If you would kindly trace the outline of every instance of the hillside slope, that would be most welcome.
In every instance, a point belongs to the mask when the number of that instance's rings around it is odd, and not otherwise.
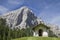
[[[60,40],[60,38],[56,38],[50,37],[23,37],[23,38],[11,39],[14,40]]]

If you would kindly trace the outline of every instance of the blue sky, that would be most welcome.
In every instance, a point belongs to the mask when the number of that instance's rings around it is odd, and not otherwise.
[[[41,16],[41,19],[47,23],[55,24],[60,26],[60,0],[0,0],[0,14],[3,14],[9,11],[11,11],[19,8],[23,6],[26,6],[30,8],[31,10],[32,8],[32,10],[36,16],[40,18]]]

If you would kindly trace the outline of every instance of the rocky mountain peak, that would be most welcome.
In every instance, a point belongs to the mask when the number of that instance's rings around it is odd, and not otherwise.
[[[36,17],[32,11],[32,10],[25,6],[21,7],[21,8],[7,13],[2,16],[2,18],[6,18],[7,24],[12,28],[16,28],[17,27],[21,29],[23,28],[36,26],[36,25],[40,24],[40,20],[41,22],[42,20]]]

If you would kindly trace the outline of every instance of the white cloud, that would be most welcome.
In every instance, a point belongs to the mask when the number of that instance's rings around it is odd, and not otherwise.
[[[24,0],[8,0],[8,3],[12,5],[23,4]]]
[[[55,23],[53,24],[58,23],[60,22],[60,16],[56,16],[58,17],[54,17],[51,21],[51,23]]]
[[[52,18],[51,21],[48,22],[55,25],[58,25],[60,28],[60,16],[55,16],[57,17]]]
[[[48,11],[44,10],[39,14],[39,18],[40,17],[47,23],[54,24],[60,26],[60,14],[58,12],[57,14],[50,12],[47,10]]]
[[[7,13],[5,12],[10,11],[8,9],[3,6],[0,5],[0,14]]]

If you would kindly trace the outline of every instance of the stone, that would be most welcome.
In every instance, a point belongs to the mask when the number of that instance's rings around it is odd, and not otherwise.
[[[16,10],[12,11],[9,12],[4,14],[5,15],[1,15],[3,16],[1,17],[6,19],[7,26],[8,24],[12,29],[15,28],[20,28],[20,29],[29,27],[33,27],[39,24],[40,24],[41,19],[37,18],[32,11],[32,10],[25,6],[22,7]]]
[[[48,37],[48,32],[45,31],[42,33],[42,37]]]

